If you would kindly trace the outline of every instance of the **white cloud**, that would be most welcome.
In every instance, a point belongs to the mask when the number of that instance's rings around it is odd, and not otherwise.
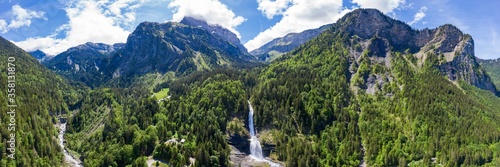
[[[17,42],[15,42],[16,45],[22,48],[27,51],[34,51],[38,49],[46,48],[50,48],[51,46],[55,45],[61,41],[60,39],[56,39],[52,37],[37,37],[33,38],[29,38],[23,41]]]
[[[0,32],[5,33],[7,33],[8,29],[7,26],[7,22],[4,20],[0,19]]]
[[[46,14],[42,11],[33,11],[25,9],[18,5],[14,5],[13,7],[12,5],[12,13],[15,18],[15,19],[11,21],[11,23],[7,26],[10,28],[19,28],[25,26],[30,26],[32,21],[31,20],[35,18],[46,19],[44,16]]]
[[[225,5],[218,0],[173,0],[167,7],[174,9],[173,21],[179,22],[186,16],[192,17],[196,19],[203,20],[212,25],[219,25],[226,28],[234,33],[240,38],[240,33],[234,29],[246,20],[242,16],[238,16]]]
[[[113,19],[118,23],[122,25],[127,25],[135,21],[136,19],[136,14],[134,10],[140,7],[141,7],[141,5],[146,3],[150,1],[148,0],[116,0],[106,7],[108,8],[105,14],[114,16]]]
[[[258,10],[259,10],[264,14],[265,14],[267,18],[271,19],[276,15],[281,14],[291,5],[292,5],[293,0],[273,0],[275,1],[269,0],[257,0],[258,4]]]
[[[423,19],[426,15],[427,8],[428,7],[425,6],[421,7],[419,11],[415,14],[414,19],[410,22],[407,24],[412,25],[418,22]]]
[[[337,21],[341,17],[350,11],[342,8],[342,0],[317,0],[313,1],[305,0],[293,0],[293,5],[287,8],[283,13],[283,18],[276,24],[270,28],[260,33],[253,39],[245,43],[245,47],[250,51],[254,50],[268,42],[276,38],[284,36],[289,33],[296,32],[300,32],[308,29],[317,28],[323,25],[333,23]]]
[[[352,0],[352,3],[356,3],[357,4],[362,8],[374,8],[379,10],[384,13],[389,13],[393,12],[393,10],[401,6],[405,6],[406,0]]]
[[[11,21],[7,25],[7,21],[3,20],[0,20],[0,29],[3,34],[8,32],[9,30],[24,27],[28,27],[32,24],[32,19],[44,19],[46,20],[48,18],[45,18],[45,13],[42,11],[34,11],[22,8],[21,6],[17,5],[13,5],[10,13],[11,13],[13,17]]]
[[[69,22],[57,28],[53,34],[45,37],[39,37],[29,38],[23,41],[15,42],[20,47],[27,51],[31,51],[39,49],[50,55],[56,55],[70,48],[87,42],[91,42],[111,44],[122,42],[125,42],[130,33],[131,32],[121,27],[125,27],[135,20],[135,12],[129,7],[132,5],[141,5],[139,4],[145,0],[129,0],[105,1],[94,0],[90,1],[71,1],[66,4],[65,10],[69,19]],[[65,37],[61,39],[55,37],[60,33],[65,33]]]

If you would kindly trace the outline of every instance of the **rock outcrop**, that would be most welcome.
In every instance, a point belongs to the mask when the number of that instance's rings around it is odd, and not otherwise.
[[[195,27],[198,27],[204,29],[220,38],[221,38],[229,42],[240,49],[242,52],[246,53],[248,52],[246,48],[242,45],[239,39],[236,34],[235,34],[229,30],[219,25],[209,25],[207,22],[190,17],[185,17],[180,23]]]
[[[87,43],[70,48],[68,50],[57,55],[52,59],[43,63],[46,67],[71,80],[85,83],[87,86],[94,87],[98,86],[103,80],[109,79],[110,78],[103,74],[106,72],[104,71],[107,59],[111,55],[119,51],[124,48],[125,44],[119,43],[113,45],[109,45],[101,43],[97,43],[87,42]]]
[[[360,56],[364,50],[368,50],[372,60],[376,62],[383,63],[390,68],[390,55],[396,52],[412,54],[416,60],[414,67],[421,67],[428,60],[429,56],[435,56],[440,62],[437,67],[442,74],[446,76],[452,81],[463,80],[470,84],[482,89],[498,94],[496,87],[484,70],[480,66],[474,52],[474,41],[470,35],[465,34],[453,25],[447,24],[434,29],[415,30],[405,23],[391,18],[374,9],[357,9],[340,19],[333,26],[332,31],[339,32],[345,36],[352,37],[350,43],[348,43],[354,61],[359,61]]]

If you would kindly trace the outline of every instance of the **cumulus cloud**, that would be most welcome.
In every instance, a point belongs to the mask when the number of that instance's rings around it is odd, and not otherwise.
[[[272,19],[275,15],[282,14],[293,2],[293,0],[273,0],[275,1],[269,0],[257,0],[258,4],[258,10],[259,10],[264,14],[265,14],[267,18]]]
[[[15,42],[16,45],[22,48],[27,51],[33,51],[38,49],[49,48],[55,45],[61,41],[60,39],[56,39],[52,37],[37,37],[33,38],[29,38],[23,41],[17,42]]]
[[[70,48],[87,42],[91,42],[111,44],[122,42],[125,42],[130,32],[122,27],[126,26],[135,20],[135,12],[129,7],[138,5],[145,0],[130,0],[104,1],[94,0],[92,1],[72,1],[66,4],[65,10],[69,19],[68,23],[61,26],[51,35],[44,37],[39,37],[29,38],[23,41],[16,42],[14,43],[27,51],[31,51],[39,49],[50,55],[56,55]],[[55,38],[59,33],[64,33],[65,38]]]
[[[185,17],[191,17],[196,19],[203,20],[212,25],[219,25],[229,30],[234,33],[240,38],[240,33],[235,28],[245,21],[245,18],[241,16],[238,16],[225,5],[217,0],[173,0],[168,6],[169,8],[174,9],[173,21],[179,22]]]
[[[9,24],[6,23],[8,22],[4,20],[0,20],[0,29],[2,33],[7,33],[9,30],[24,27],[28,27],[32,24],[32,19],[46,19],[45,17],[45,13],[42,11],[34,11],[22,8],[22,7],[18,5],[13,5],[10,13],[11,13],[13,17]]]
[[[136,19],[135,15],[136,17],[135,9],[139,8],[143,4],[147,3],[151,0],[118,0],[111,2],[110,5],[107,5],[107,11],[104,13],[107,15],[112,15],[115,22],[125,26],[135,21]]]
[[[406,4],[406,0],[352,0],[352,3],[358,4],[361,8],[374,8],[379,10],[384,13],[389,13],[393,12],[393,10],[401,6],[405,6],[403,5]]]
[[[7,24],[8,23],[4,20],[0,19],[0,32],[5,33],[8,31]]]
[[[293,5],[292,5],[282,12],[283,18],[276,24],[270,28],[260,33],[253,39],[245,43],[245,47],[250,51],[255,49],[276,38],[284,36],[289,33],[296,32],[300,32],[308,29],[317,28],[323,25],[333,23],[337,21],[341,17],[350,11],[342,8],[342,0],[317,0],[313,1],[305,0],[293,0]],[[262,3],[266,3],[268,2],[259,0],[258,2]],[[266,15],[270,12],[261,11]]]
[[[422,7],[421,7],[419,11],[415,14],[414,19],[410,22],[407,24],[412,25],[422,20],[426,15],[427,8],[428,7],[424,6]]]

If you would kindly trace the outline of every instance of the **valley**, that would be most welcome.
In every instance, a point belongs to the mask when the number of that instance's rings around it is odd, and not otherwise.
[[[33,57],[7,40],[0,38],[1,81],[6,82],[3,61],[9,56],[15,56],[20,65],[20,103],[19,129],[20,151],[27,155],[17,155],[16,161],[5,159],[4,141],[0,141],[1,166],[125,166],[129,167],[166,166],[371,166],[500,166],[500,102],[498,61],[492,60],[480,60],[475,57],[473,37],[450,24],[430,29],[418,30],[375,9],[356,9],[346,14],[335,23],[277,38],[261,48],[248,52],[236,35],[230,30],[188,16],[179,22],[141,22],[128,37],[126,42],[112,45],[88,42],[69,49],[51,58],[40,51],[32,52]],[[3,140],[7,135],[7,129],[1,125],[0,130]],[[3,111],[0,116],[2,122],[8,121]],[[0,100],[5,101],[5,92],[0,92]],[[68,115],[67,119],[56,119],[61,115]],[[77,152],[75,157],[66,150]]]

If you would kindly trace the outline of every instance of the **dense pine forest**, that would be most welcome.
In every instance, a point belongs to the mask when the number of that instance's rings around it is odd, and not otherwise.
[[[2,102],[0,115],[1,125],[0,123],[1,138],[0,142],[1,166],[59,166],[63,160],[61,149],[55,139],[57,132],[57,127],[53,125],[57,122],[56,115],[68,113],[78,98],[70,85],[60,77],[40,64],[36,59],[5,39],[0,37],[0,67],[1,71],[0,100]],[[10,147],[11,134],[15,134],[15,162],[8,155],[12,153],[8,148]],[[15,109],[15,114],[8,113],[11,109]],[[10,123],[15,124],[14,128],[8,128]],[[8,107],[7,104],[17,105],[17,107]],[[9,96],[6,94],[12,94],[15,96]],[[16,119],[12,122],[11,117]],[[14,102],[10,101],[12,98]]]

